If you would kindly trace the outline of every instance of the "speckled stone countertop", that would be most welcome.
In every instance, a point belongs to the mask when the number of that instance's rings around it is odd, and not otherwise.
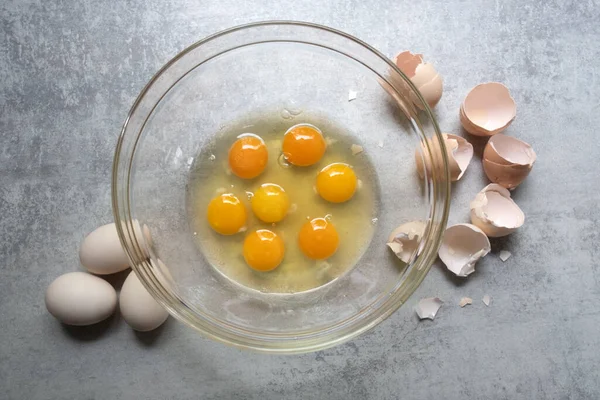
[[[422,399],[600,399],[600,215],[598,127],[600,123],[600,3],[596,1],[460,1],[299,1],[295,2],[155,0],[106,1],[4,0],[0,5],[0,398],[7,399]],[[134,334],[118,316],[89,330],[63,327],[45,311],[43,296],[47,285],[60,274],[79,269],[78,246],[85,233],[110,220],[110,170],[117,135],[132,102],[151,75],[178,52],[200,38],[229,26],[264,19],[299,19],[328,25],[351,33],[390,55],[406,48],[424,53],[445,78],[445,94],[435,111],[443,131],[459,133],[458,106],[470,88],[483,81],[501,81],[509,87],[518,105],[517,118],[507,132],[532,144],[539,158],[530,177],[513,194],[526,215],[526,223],[518,233],[493,243],[493,251],[466,281],[454,279],[437,263],[408,304],[372,331],[345,345],[312,354],[296,356],[270,356],[248,353],[208,341],[172,319],[154,334]],[[468,201],[487,183],[479,165],[474,165],[454,188],[451,223],[468,221]],[[417,299],[434,295],[447,301],[435,321],[419,322],[411,309]],[[473,297],[474,304],[463,309],[457,305],[462,296]],[[498,259],[499,250],[510,250],[514,255],[504,263]],[[485,293],[493,298],[488,308],[480,300]]]

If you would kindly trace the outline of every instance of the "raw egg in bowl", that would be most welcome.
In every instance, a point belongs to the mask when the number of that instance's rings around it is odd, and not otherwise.
[[[297,22],[262,22],[229,29],[193,44],[170,61],[153,77],[134,103],[118,140],[113,169],[112,202],[118,233],[133,268],[143,285],[172,315],[211,339],[238,347],[272,353],[294,353],[314,351],[344,342],[377,325],[405,302],[422,281],[434,261],[447,220],[450,180],[445,150],[440,161],[423,166],[427,171],[421,178],[414,168],[414,150],[430,151],[431,142],[444,149],[443,140],[431,111],[409,80],[381,53],[358,39],[327,27]],[[424,228],[399,260],[387,248],[388,237],[400,224],[422,220]]]

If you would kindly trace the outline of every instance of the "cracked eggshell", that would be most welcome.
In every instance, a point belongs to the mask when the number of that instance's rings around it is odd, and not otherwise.
[[[491,247],[489,240],[484,232],[476,226],[469,224],[457,224],[446,229],[438,254],[442,261],[451,272],[460,277],[466,277],[475,271],[475,265],[478,260],[490,253]]]
[[[465,139],[457,135],[442,133],[443,138],[444,137],[448,159],[451,178],[453,182],[458,181],[464,174],[473,156],[473,146]],[[425,172],[425,168],[430,176],[432,169],[431,158],[422,142],[420,149],[416,150],[415,155],[415,160],[419,177],[424,178]],[[429,146],[433,155],[434,162],[439,164],[440,169],[443,164],[439,142],[428,139]]]
[[[511,190],[518,186],[529,174],[536,159],[536,154],[530,145],[522,141],[512,137],[501,134],[497,134],[491,138],[486,145],[484,150],[482,162],[484,170],[487,176],[491,181]]]
[[[444,302],[440,299],[436,297],[434,298],[425,298],[420,300],[415,308],[415,310],[420,319],[428,319],[433,320],[443,303]]]
[[[420,242],[423,237],[426,227],[426,223],[423,221],[413,221],[404,224],[395,229],[389,236],[387,245],[399,259],[408,264],[413,254],[417,251]]]
[[[470,205],[471,222],[485,233],[489,237],[503,237],[513,232],[523,225],[525,217],[522,211],[515,202],[511,199],[509,190],[497,184],[490,184],[477,194],[475,198]]]
[[[491,82],[478,85],[469,92],[461,105],[459,114],[461,123],[466,131],[477,136],[492,136],[506,129],[514,119],[516,115],[516,104],[511,96],[507,87],[500,83],[494,82]]]
[[[410,79],[417,88],[427,103],[432,108],[438,103],[443,93],[443,81],[441,77],[434,68],[433,65],[425,62],[422,54],[413,54],[409,51],[405,51],[400,53],[394,58],[394,62],[399,69]],[[419,106],[420,101],[415,97],[411,96],[414,103]]]

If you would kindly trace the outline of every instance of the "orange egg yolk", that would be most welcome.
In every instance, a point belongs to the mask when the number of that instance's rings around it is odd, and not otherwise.
[[[284,257],[285,249],[283,240],[275,233],[269,230],[261,229],[248,234],[243,245],[243,255],[246,262],[249,266],[255,270],[263,272],[271,271],[280,265]]]
[[[229,193],[227,194],[222,194],[212,199],[209,204],[207,210],[207,219],[212,229],[221,234],[226,235],[232,235],[240,231],[245,226],[247,217],[245,207],[235,195]]]
[[[282,147],[283,154],[286,160],[291,164],[297,166],[309,166],[318,162],[323,156],[327,147],[323,136],[319,130],[309,125],[298,125],[291,128],[284,136]]]
[[[301,227],[298,238],[299,246],[303,253],[309,258],[317,260],[327,259],[335,253],[339,244],[339,237],[334,225],[323,218],[316,218],[307,222]]]
[[[350,165],[342,163],[333,163],[322,169],[317,176],[316,187],[317,191],[321,197],[327,201],[334,203],[340,203],[345,202],[351,199],[356,191],[357,183],[357,178],[353,169]]]
[[[231,171],[237,176],[244,179],[251,179],[256,177],[264,171],[268,161],[268,152],[264,141],[259,137],[255,135],[244,135],[234,142],[229,151],[228,161]]]
[[[286,192],[281,186],[274,184],[262,184],[254,193],[251,202],[252,209],[257,218],[266,223],[274,223],[279,222],[284,219],[289,208],[289,200]]]

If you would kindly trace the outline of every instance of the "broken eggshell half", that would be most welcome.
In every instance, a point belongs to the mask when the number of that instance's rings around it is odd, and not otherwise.
[[[523,212],[511,198],[510,193],[507,189],[497,184],[490,184],[477,194],[475,198],[470,205],[470,212],[472,224],[478,227],[489,237],[503,237],[513,232],[523,225],[525,217]]]
[[[412,221],[399,226],[399,227],[393,230],[388,239],[387,245],[398,258],[408,264],[414,253],[418,252],[418,247],[425,232],[426,224],[424,221]]]
[[[484,170],[487,176],[491,181],[511,190],[515,188],[527,177],[531,170],[536,159],[536,154],[530,145],[516,138],[501,134],[497,134],[490,138],[484,149],[482,162]]]
[[[473,156],[473,146],[465,139],[457,135],[442,133],[445,143],[449,166],[451,179],[452,182],[458,181],[464,174]],[[419,176],[423,179],[426,171],[429,177],[433,168],[431,161],[432,158],[440,169],[443,164],[439,142],[428,139],[428,144],[431,152],[426,151],[424,143],[421,143],[420,149],[417,149],[415,153],[415,160]]]
[[[396,55],[393,61],[396,65],[413,83],[419,91],[426,102],[432,108],[438,103],[443,93],[443,81],[441,77],[434,68],[433,65],[425,62],[422,54],[414,54],[409,51],[405,51]],[[413,98],[413,102],[419,107],[420,101],[415,97],[413,93],[410,93]]]
[[[490,82],[478,85],[469,92],[461,105],[459,113],[461,123],[466,131],[477,136],[492,136],[506,129],[514,119],[516,115],[516,105],[507,87],[500,83],[494,82]]]
[[[451,272],[460,277],[466,277],[475,271],[475,265],[479,259],[485,256],[490,252],[491,248],[489,240],[484,232],[476,226],[469,224],[457,224],[446,229],[438,254],[442,261]]]

